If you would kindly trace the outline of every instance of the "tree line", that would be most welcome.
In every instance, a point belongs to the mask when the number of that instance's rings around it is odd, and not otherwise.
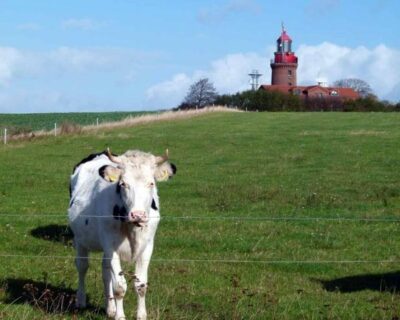
[[[351,87],[359,93],[360,97],[355,100],[348,100],[338,97],[333,97],[325,98],[321,97],[309,98],[304,98],[291,94],[287,94],[275,91],[253,90],[244,91],[233,94],[225,94],[219,95],[214,86],[207,78],[203,78],[191,85],[185,98],[176,109],[191,109],[202,108],[208,105],[216,104],[248,111],[328,111],[361,112],[366,111],[383,112],[400,111],[400,101],[396,104],[383,100],[379,100],[373,93],[371,88],[365,81],[358,79],[347,79],[339,80],[334,83],[334,87]]]

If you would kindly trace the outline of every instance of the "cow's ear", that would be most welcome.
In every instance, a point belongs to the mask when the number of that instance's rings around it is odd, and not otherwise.
[[[167,162],[165,162],[157,166],[155,173],[155,179],[158,181],[165,181],[169,179],[176,174],[177,169],[175,165]]]
[[[109,182],[115,182],[119,180],[122,171],[121,170],[121,169],[108,165],[103,165],[99,170],[99,175],[105,180]]]

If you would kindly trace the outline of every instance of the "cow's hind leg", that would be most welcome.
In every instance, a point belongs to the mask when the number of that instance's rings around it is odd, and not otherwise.
[[[111,264],[109,258],[104,255],[102,265],[102,274],[104,287],[105,305],[106,313],[109,318],[114,318],[117,312],[114,295],[112,284]]]
[[[85,308],[86,306],[86,302],[85,281],[85,277],[89,266],[88,257],[88,250],[83,247],[79,245],[76,245],[76,259],[75,261],[78,272],[79,280],[77,295],[76,307],[81,308]]]

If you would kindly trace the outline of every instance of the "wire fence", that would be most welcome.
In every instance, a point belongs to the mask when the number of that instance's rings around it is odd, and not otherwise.
[[[153,258],[148,261],[163,263],[224,263],[231,264],[229,263],[238,264],[262,264],[266,265],[277,264],[345,264],[399,264],[400,260],[395,259],[375,260],[259,260],[249,259],[245,260],[237,259],[196,259],[174,258]],[[4,254],[0,254],[0,258],[10,258],[33,259],[87,259],[89,257],[65,255],[26,255]],[[117,258],[97,257],[90,257],[89,260],[112,260]]]
[[[264,217],[256,216],[184,216],[165,216],[161,217],[148,217],[148,219],[173,220],[190,221],[190,220],[235,221],[292,221],[297,222],[308,221],[313,222],[318,221],[347,222],[380,222],[395,223],[400,222],[400,217],[357,217],[335,216],[327,216],[329,217],[320,216],[316,217],[312,216],[262,216]],[[68,214],[0,214],[0,219],[9,218],[14,218],[26,220],[28,218],[59,218],[68,219]],[[107,216],[85,215],[79,218],[102,219],[115,219],[124,218],[124,216],[111,215]]]
[[[307,216],[265,216],[261,217],[241,216],[165,216],[157,219],[166,220],[191,221],[191,220],[232,221],[253,221],[257,222],[264,221],[280,222],[278,221],[299,222],[317,222],[321,221],[338,222],[361,222],[384,223],[396,223],[400,222],[400,217],[384,217],[380,218],[370,217],[349,217],[343,216],[325,217],[321,216],[317,217]],[[151,262],[174,263],[195,263],[248,264],[266,265],[289,264],[306,264],[310,265],[327,264],[399,264],[400,260],[396,259],[369,260],[357,259],[352,260],[348,259],[344,260],[268,260],[244,259],[219,259],[177,258],[153,258]],[[36,255],[0,254],[0,258],[4,259],[8,258],[15,259],[87,259],[87,257],[83,257],[67,255]],[[4,213],[0,215],[0,221],[5,218],[22,219],[33,218],[37,219],[44,218],[60,218],[67,220],[67,214],[12,214]],[[121,217],[119,216],[108,216],[86,215],[80,218],[103,219],[113,219]],[[113,259],[110,258],[91,256],[90,259],[94,260]]]

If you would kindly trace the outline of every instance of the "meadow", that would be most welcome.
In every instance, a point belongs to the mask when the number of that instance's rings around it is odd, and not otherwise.
[[[2,132],[6,127],[9,133],[17,133],[44,130],[46,131],[54,129],[55,122],[59,126],[65,123],[74,123],[80,125],[91,125],[96,124],[98,120],[99,123],[115,121],[121,120],[129,116],[133,117],[151,113],[149,112],[102,112],[98,113],[92,112],[88,112],[84,113],[47,113],[25,114],[0,114],[0,128]]]
[[[168,147],[171,160],[178,168],[177,175],[170,181],[158,184],[162,219],[156,237],[155,249],[149,272],[149,289],[146,301],[150,319],[398,319],[400,315],[400,229],[400,114],[367,113],[212,113],[185,120],[169,121],[67,136],[44,137],[30,141],[16,141],[0,148],[0,319],[104,319],[100,254],[93,254],[87,279],[90,308],[76,314],[68,304],[78,285],[66,215],[69,198],[68,190],[69,176],[74,165],[87,155],[110,147],[116,154],[135,148],[161,155]],[[125,305],[126,316],[135,318],[136,298],[133,288],[129,285]],[[125,265],[127,271],[133,266]]]

